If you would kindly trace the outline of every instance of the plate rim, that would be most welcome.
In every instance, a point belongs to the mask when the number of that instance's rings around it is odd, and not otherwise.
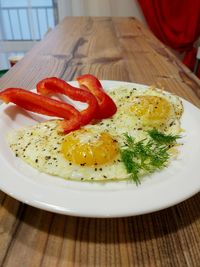
[[[160,203],[155,207],[149,207],[144,210],[135,210],[134,212],[127,208],[123,211],[119,212],[115,211],[113,212],[109,210],[102,212],[93,212],[86,210],[69,209],[61,207],[51,204],[45,202],[37,199],[30,199],[29,195],[24,196],[18,193],[17,187],[13,190],[9,190],[5,183],[0,180],[0,189],[7,194],[16,199],[31,206],[42,209],[47,211],[59,213],[67,215],[84,217],[105,218],[112,218],[121,217],[134,216],[148,213],[153,212],[164,209],[177,204],[191,197],[200,191],[200,183],[196,186],[194,188],[190,188],[190,190],[187,194],[179,196],[180,195],[174,196],[173,194],[173,200],[169,201],[169,199],[165,204]],[[110,86],[111,90],[115,86],[121,86],[119,85],[128,86],[133,86],[144,88],[150,87],[147,85],[123,81],[107,80],[99,80],[105,86]],[[200,111],[197,107],[186,100],[180,97],[182,101],[193,108],[198,115],[200,119]],[[3,111],[4,103],[0,108],[0,113]],[[71,81],[68,83],[76,84],[76,81]],[[146,192],[147,196],[147,200],[149,196],[149,192]],[[110,197],[107,197],[107,200],[110,200]],[[108,84],[114,84],[111,86]],[[0,153],[0,159],[2,156]],[[120,194],[121,191],[117,192]],[[130,197],[128,193],[128,197]]]

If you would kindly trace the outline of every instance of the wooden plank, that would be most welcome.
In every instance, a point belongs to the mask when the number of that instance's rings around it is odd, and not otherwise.
[[[23,204],[0,192],[0,266],[7,266],[125,266],[182,266],[198,266],[200,259],[200,211],[199,206],[200,194],[174,207],[155,213],[136,217],[113,219],[94,219],[73,217],[53,214]],[[100,79],[121,80],[149,84],[157,84],[185,98],[200,107],[200,82],[185,66],[140,23],[132,18],[82,18],[67,18],[50,33],[25,56],[25,58],[0,79],[0,88],[15,87],[34,88],[37,82],[41,79],[48,76],[57,76],[67,80],[73,80],[78,74],[89,73],[97,75]]]

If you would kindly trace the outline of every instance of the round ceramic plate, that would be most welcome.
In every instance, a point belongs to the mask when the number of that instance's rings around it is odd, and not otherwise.
[[[12,104],[0,106],[0,168],[1,172],[0,189],[9,195],[23,202],[38,208],[58,213],[80,216],[91,217],[116,217],[129,216],[143,214],[163,209],[176,204],[186,199],[200,191],[200,173],[199,169],[200,147],[199,137],[200,127],[200,110],[188,102],[183,99],[184,111],[182,119],[182,126],[185,130],[182,140],[183,144],[180,149],[180,153],[177,159],[172,162],[170,166],[161,171],[145,177],[142,181],[141,185],[137,186],[133,183],[129,181],[111,182],[104,183],[90,182],[78,182],[66,180],[41,173],[13,155],[6,142],[6,137],[7,133],[14,129],[18,129],[27,125],[33,125],[40,121],[44,121],[44,117],[24,111]],[[121,86],[131,88],[137,88],[143,90],[146,86],[132,83],[112,81],[102,81],[104,89],[116,89]],[[76,81],[70,83],[77,86]]]

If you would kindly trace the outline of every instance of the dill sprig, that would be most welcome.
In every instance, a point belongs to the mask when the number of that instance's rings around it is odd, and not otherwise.
[[[180,138],[180,136],[178,135],[170,135],[172,134],[167,135],[160,132],[155,129],[151,129],[153,130],[149,130],[148,133],[153,140],[161,144],[166,144],[170,145],[176,142],[176,140]]]
[[[165,167],[169,158],[169,154],[168,153],[169,147],[176,144],[176,140],[181,137],[179,136],[167,135],[157,131],[158,130],[154,129],[147,132],[151,139],[147,138],[137,142],[134,138],[127,134],[125,134],[125,143],[124,147],[120,150],[122,162],[124,163],[127,171],[130,175],[131,179],[136,183],[136,185],[140,184],[140,173],[150,173],[156,170],[161,169]]]

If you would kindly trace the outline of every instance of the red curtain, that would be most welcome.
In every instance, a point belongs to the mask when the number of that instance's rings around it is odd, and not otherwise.
[[[148,24],[151,29],[158,38],[164,43],[170,47],[180,52],[186,52],[183,62],[191,69],[193,69],[196,54],[196,50],[194,47],[194,43],[200,35],[200,0],[171,0],[173,1],[165,0],[138,0]]]

